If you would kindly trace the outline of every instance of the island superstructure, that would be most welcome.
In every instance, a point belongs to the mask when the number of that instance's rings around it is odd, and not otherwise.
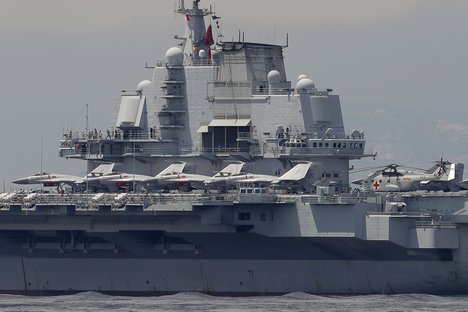
[[[89,175],[72,182],[83,186],[71,192],[47,193],[5,193],[0,196],[0,219],[1,267],[0,292],[34,294],[98,291],[113,294],[160,294],[187,291],[234,295],[277,294],[297,291],[340,294],[425,292],[430,293],[466,293],[468,289],[467,224],[468,220],[466,192],[353,192],[349,182],[350,161],[377,155],[366,148],[363,130],[345,131],[339,97],[331,88],[319,89],[307,75],[301,74],[292,82],[287,79],[282,46],[245,41],[240,33],[238,41],[223,41],[216,28],[218,18],[211,9],[202,9],[198,1],[193,1],[188,9],[181,0],[178,11],[186,21],[185,35],[176,37],[176,45],[168,49],[163,60],[155,63],[151,80],[142,80],[134,90],[123,90],[114,129],[66,133],[60,141],[60,157],[86,160]],[[94,177],[112,176],[111,182],[99,187],[90,183]],[[246,177],[229,184],[227,177],[235,174]],[[110,168],[118,164],[119,173]]]

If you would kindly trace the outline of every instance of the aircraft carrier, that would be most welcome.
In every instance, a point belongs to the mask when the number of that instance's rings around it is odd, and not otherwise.
[[[352,189],[349,181],[350,161],[377,155],[365,146],[364,131],[345,132],[339,97],[331,88],[319,88],[302,72],[292,83],[286,76],[282,45],[246,42],[240,32],[238,40],[224,41],[217,26],[220,21],[211,9],[203,9],[197,0],[187,7],[181,0],[177,12],[184,16],[186,30],[167,51],[163,60],[147,65],[153,69],[152,79],[142,81],[135,89],[123,91],[114,129],[66,131],[59,143],[60,157],[86,160],[89,174],[81,179],[41,173],[17,183],[42,183],[45,187],[58,184],[60,188],[51,192],[13,192],[0,194],[0,293],[40,295],[94,291],[119,295],[156,295],[186,291],[222,295],[257,295],[280,294],[298,291],[319,294],[419,293],[450,294],[468,293],[468,203],[465,191],[407,191],[387,182],[388,191],[378,189],[387,177],[373,178],[371,186]],[[437,177],[451,168],[441,160]],[[404,179],[406,174],[394,169],[392,175]]]

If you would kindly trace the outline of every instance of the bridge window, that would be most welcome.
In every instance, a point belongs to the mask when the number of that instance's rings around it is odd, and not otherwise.
[[[251,214],[248,212],[239,212],[238,215],[238,220],[242,221],[246,221],[251,220]]]
[[[248,150],[248,143],[243,140],[246,134],[250,135],[252,128],[250,119],[213,119],[202,131],[198,130],[202,133],[202,145],[205,150],[215,152],[224,150],[231,151]]]
[[[323,147],[323,143],[320,142],[319,145],[320,148]]]
[[[313,144],[313,147],[317,147],[317,143],[315,141]]]
[[[325,143],[325,147],[329,147],[329,143],[327,143],[329,142]]]

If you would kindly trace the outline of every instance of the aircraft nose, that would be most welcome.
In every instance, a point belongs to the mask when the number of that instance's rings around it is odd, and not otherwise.
[[[17,184],[29,184],[28,178],[20,178],[22,179],[18,179],[12,182],[12,183]]]

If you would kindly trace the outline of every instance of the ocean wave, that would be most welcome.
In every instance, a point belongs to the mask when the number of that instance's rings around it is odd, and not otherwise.
[[[89,311],[112,312],[122,311],[131,312],[165,312],[192,311],[190,310],[217,312],[240,312],[244,311],[261,312],[304,311],[330,311],[334,312],[355,311],[369,312],[374,311],[465,311],[468,304],[468,296],[440,296],[424,294],[374,295],[345,295],[341,296],[335,295],[316,295],[299,292],[294,292],[279,296],[235,297],[218,297],[196,292],[185,292],[169,295],[154,297],[127,297],[111,296],[95,292],[83,292],[71,295],[34,297],[12,295],[0,295],[0,311],[11,312],[23,311],[34,312]]]
[[[163,295],[158,297],[158,298],[163,299],[185,299],[200,300],[204,300],[209,299],[213,300],[220,297],[210,295],[208,294],[197,292],[179,292],[174,294],[168,295]]]
[[[316,295],[308,293],[300,292],[292,292],[281,296],[282,298],[286,298],[298,300],[327,300],[330,298],[326,296],[324,296]]]

